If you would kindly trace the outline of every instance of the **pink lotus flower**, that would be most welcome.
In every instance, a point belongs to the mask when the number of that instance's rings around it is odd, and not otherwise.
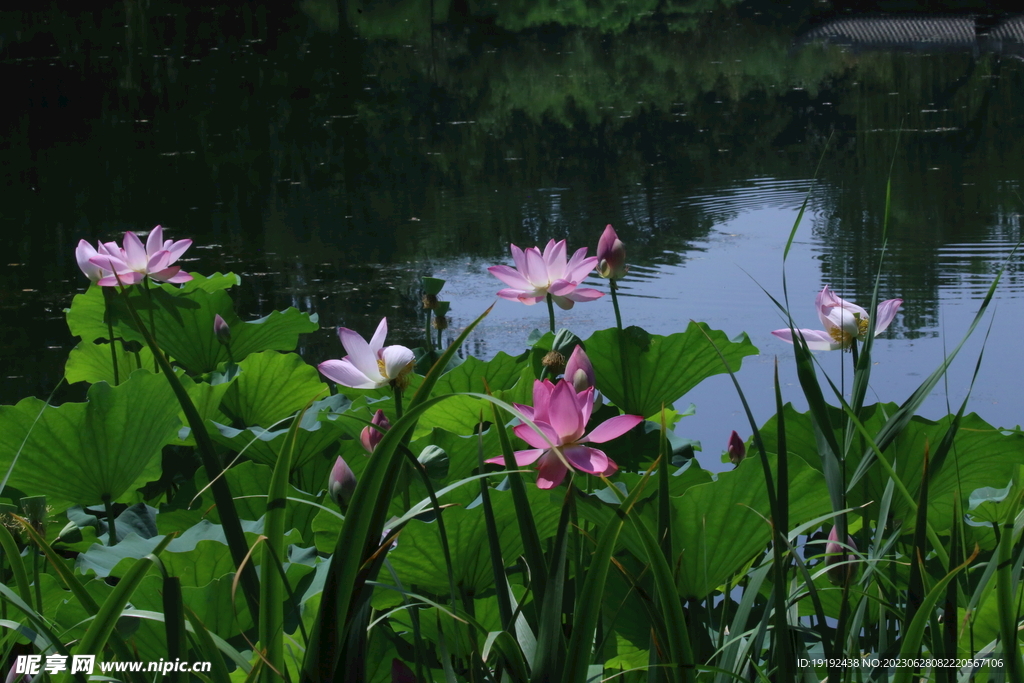
[[[377,445],[384,436],[384,432],[392,426],[382,410],[378,409],[371,420],[372,426],[364,427],[360,434],[360,441],[364,448],[368,453],[372,453]]]
[[[577,345],[570,356],[565,368],[564,375],[564,379],[573,385],[574,389],[578,392],[583,391],[590,387],[594,387],[596,383],[595,374],[593,367],[581,345]]]
[[[583,444],[603,443],[622,435],[644,420],[642,416],[622,415],[607,420],[584,436],[593,406],[594,387],[578,392],[565,380],[553,384],[548,380],[537,380],[533,389],[534,407],[515,404],[525,417],[535,424],[542,434],[538,434],[529,424],[520,424],[514,428],[515,434],[534,448],[515,452],[515,461],[521,467],[539,461],[537,486],[542,489],[549,489],[557,486],[562,482],[570,467],[586,473],[609,476],[618,470],[617,465],[602,451]],[[499,456],[485,461],[494,464],[504,464],[504,456]]]
[[[85,240],[81,239],[76,248],[76,259],[80,268],[85,276],[95,283],[112,274],[112,270],[93,263],[92,258],[111,255],[119,256],[120,250],[114,242],[108,244],[98,243],[96,249]],[[108,247],[112,248],[113,252],[108,252]]]
[[[796,331],[806,340],[809,350],[824,350],[847,349],[851,347],[854,341],[864,341],[867,335],[870,321],[868,313],[865,309],[834,295],[827,285],[816,297],[816,308],[825,330],[800,329]],[[876,337],[888,328],[902,303],[902,299],[891,299],[879,303],[875,331]],[[785,341],[793,343],[792,330],[788,329],[774,330],[772,334]]]
[[[408,380],[407,376],[412,370],[415,359],[413,352],[406,347],[398,345],[383,347],[387,332],[387,320],[383,317],[369,344],[355,331],[342,327],[338,327],[338,335],[348,355],[340,360],[330,360],[322,362],[318,367],[321,373],[331,380],[344,386],[359,389],[372,389],[379,388],[394,382],[402,389]]]
[[[183,283],[193,279],[191,275],[182,271],[180,266],[171,266],[191,246],[192,240],[163,240],[163,228],[158,225],[150,232],[145,247],[136,234],[130,231],[125,234],[122,249],[113,242],[101,246],[96,255],[89,259],[90,263],[112,273],[98,280],[99,286],[111,286],[137,284],[148,276],[157,281],[173,283]]]
[[[597,252],[598,263],[597,268],[599,275],[603,278],[614,280],[620,279],[626,275],[628,268],[625,263],[625,248],[623,243],[618,237],[613,227],[609,224],[605,229],[599,241]]]
[[[489,272],[510,287],[497,292],[499,297],[532,305],[544,300],[547,294],[551,294],[554,301],[560,308],[567,310],[572,308],[575,302],[591,301],[601,297],[604,293],[588,288],[579,288],[579,284],[594,268],[598,259],[594,257],[586,258],[587,248],[581,248],[566,262],[566,240],[557,241],[550,240],[543,253],[534,246],[524,251],[512,243],[511,249],[516,269],[503,265],[488,267]]]

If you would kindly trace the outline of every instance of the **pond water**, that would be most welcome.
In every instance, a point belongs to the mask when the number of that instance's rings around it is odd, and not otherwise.
[[[878,14],[872,25],[828,2],[637,2],[544,5],[404,0],[363,5],[305,0],[297,11],[254,5],[242,10],[202,9],[156,0],[88,12],[0,13],[0,68],[6,88],[0,166],[7,182],[0,210],[0,244],[7,259],[0,290],[3,403],[52,393],[71,345],[62,311],[85,285],[72,254],[78,239],[107,240],[161,223],[171,237],[194,239],[185,268],[205,273],[232,270],[244,278],[235,295],[243,318],[290,306],[317,313],[323,329],[305,340],[300,351],[311,364],[344,355],[332,328],[341,324],[368,334],[386,314],[394,342],[416,345],[421,331],[418,284],[423,275],[446,278],[454,333],[494,302],[498,284],[485,267],[511,261],[507,245],[542,245],[552,238],[594,251],[601,229],[612,223],[627,246],[631,270],[623,285],[623,321],[662,335],[682,331],[692,318],[733,335],[746,331],[762,355],[746,360],[739,377],[760,423],[773,413],[772,370],[777,356],[786,399],[803,408],[789,346],[768,334],[785,324],[763,289],[781,298],[782,252],[803,200],[809,203],[786,266],[791,307],[798,326],[818,328],[813,296],[827,283],[844,297],[867,306],[881,255],[887,180],[892,178],[887,250],[880,271],[880,298],[903,297],[901,313],[876,347],[872,398],[902,402],[957,344],[1019,238],[1024,170],[1024,17],[955,15],[924,24]],[[921,412],[933,418],[960,407],[984,342],[985,353],[968,408],[999,427],[1023,423],[1021,394],[1024,281],[1017,258],[1008,265],[985,321]],[[703,464],[716,468],[730,430],[751,432],[728,377],[708,380],[683,401],[698,406],[678,432],[704,443]],[[531,330],[547,326],[546,310],[501,300],[467,345],[474,356],[521,351]],[[556,316],[582,337],[615,323],[607,297]],[[839,385],[849,367],[848,354],[822,353],[817,358]],[[79,398],[82,387],[61,387],[56,399]],[[606,282],[595,277],[586,285],[607,291]]]

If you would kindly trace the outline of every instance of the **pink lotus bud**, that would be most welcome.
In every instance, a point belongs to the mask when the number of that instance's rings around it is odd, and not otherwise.
[[[339,455],[329,477],[328,491],[333,501],[343,510],[348,507],[348,503],[352,496],[357,483],[356,477],[343,458]]]
[[[383,437],[383,432],[388,430],[391,426],[383,411],[378,408],[371,421],[372,426],[364,427],[360,435],[360,440],[364,448],[368,453],[372,453],[380,441]]]
[[[391,669],[391,677],[392,683],[418,683],[413,671],[403,661],[393,657]]]
[[[834,584],[841,584],[849,581],[853,574],[854,565],[848,563],[855,559],[855,555],[844,547],[838,541],[838,534],[837,527],[833,526],[828,536],[825,561],[829,578]],[[847,535],[847,545],[854,550],[858,549],[852,537]]]
[[[231,331],[229,326],[223,318],[218,314],[216,313],[214,323],[214,332],[219,342],[223,345],[228,346],[231,342]]]
[[[610,223],[605,229],[599,241],[597,252],[598,262],[597,269],[600,276],[607,279],[618,280],[626,275],[628,268],[625,263],[626,258],[624,245]]]
[[[565,368],[565,372],[564,376],[565,380],[572,384],[577,393],[583,391],[589,388],[595,386],[595,373],[592,365],[582,346],[577,345],[570,356]]]
[[[746,450],[744,441],[734,429],[729,438],[727,448],[729,459],[732,464],[737,465],[744,459]]]

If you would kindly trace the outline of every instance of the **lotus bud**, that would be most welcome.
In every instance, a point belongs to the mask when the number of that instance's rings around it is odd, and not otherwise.
[[[626,257],[624,244],[618,237],[613,227],[609,224],[605,229],[599,241],[597,252],[598,262],[597,267],[598,273],[601,277],[617,281],[626,275],[628,268],[625,263]]]
[[[231,332],[230,327],[222,317],[216,313],[214,323],[214,331],[218,341],[225,346],[231,345]]]
[[[565,368],[565,380],[571,383],[578,393],[596,385],[594,369],[589,359],[581,345],[577,345],[571,354]]]
[[[380,441],[383,437],[383,432],[388,430],[391,426],[383,411],[378,409],[371,420],[371,426],[364,427],[360,435],[360,440],[364,448],[368,453],[372,453]]]
[[[343,458],[339,455],[329,477],[328,490],[330,496],[340,509],[345,510],[354,492],[357,482],[356,478],[354,474]]]
[[[849,581],[853,574],[854,565],[849,563],[854,560],[855,556],[838,542],[838,527],[833,526],[828,536],[828,540],[826,544],[826,553],[825,562],[829,579],[835,584],[843,584]],[[847,536],[847,546],[853,550],[858,549],[852,537]]]
[[[542,360],[542,365],[547,368],[551,376],[556,376],[564,372],[566,361],[565,357],[560,352],[552,350],[545,355]]]
[[[392,683],[417,683],[416,677],[413,671],[403,662],[397,658],[393,658],[391,668],[391,679]]]
[[[730,462],[736,467],[745,458],[746,448],[744,442],[737,432],[733,429],[728,441],[727,450]]]

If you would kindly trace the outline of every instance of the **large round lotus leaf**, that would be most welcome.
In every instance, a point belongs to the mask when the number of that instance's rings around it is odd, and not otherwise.
[[[772,537],[767,520],[771,515],[762,466],[755,456],[744,461],[733,471],[720,473],[717,480],[690,488],[674,502],[673,541],[680,594],[684,597],[702,599],[740,570],[764,549]],[[829,512],[830,502],[821,474],[795,457],[789,460],[789,520],[791,525],[797,525]],[[773,479],[777,476],[775,458],[770,458]]]
[[[726,371],[722,356],[729,364],[729,370],[738,371],[743,357],[759,353],[745,333],[731,340],[723,332],[709,329],[706,324],[691,322],[685,332],[664,336],[650,334],[638,327],[630,327],[622,331],[614,328],[597,332],[585,342],[585,349],[593,365],[597,380],[597,388],[626,413],[650,417],[658,414],[662,406],[669,407],[706,378]]]
[[[269,351],[252,354],[238,364],[241,371],[225,394],[223,405],[230,411],[246,426],[275,427],[277,422],[294,414],[316,399],[327,395],[329,389],[320,381],[318,371],[306,363],[297,354],[284,354]]]
[[[160,476],[160,454],[162,447],[174,439],[180,426],[178,404],[165,378],[140,369],[118,387],[99,382],[91,387],[85,403],[68,403],[58,407],[48,406],[41,400],[30,397],[13,406],[0,406],[0,467],[5,474],[18,455],[9,483],[31,495],[45,495],[49,506],[62,510],[73,505],[97,505],[107,498],[116,500],[127,492]]]

